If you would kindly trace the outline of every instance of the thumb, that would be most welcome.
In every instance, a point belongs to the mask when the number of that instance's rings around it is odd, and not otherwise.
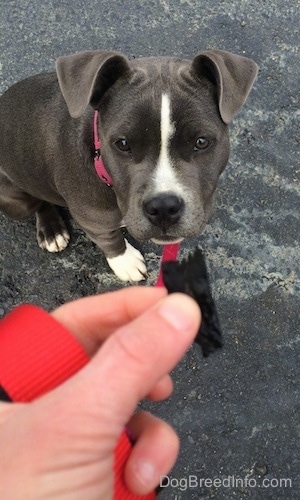
[[[175,293],[163,299],[130,323],[118,329],[104,344],[85,369],[80,372],[76,378],[76,383],[85,388],[83,395],[81,389],[81,404],[90,410],[88,412],[97,415],[98,423],[110,430],[109,434],[117,439],[136,408],[140,400],[146,396],[160,379],[174,368],[193,340],[199,327],[200,319],[200,311],[195,301],[186,295]],[[77,389],[73,386],[72,392]]]

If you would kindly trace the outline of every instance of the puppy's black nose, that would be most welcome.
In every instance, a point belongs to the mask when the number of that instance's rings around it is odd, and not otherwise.
[[[175,195],[171,194],[160,194],[143,203],[143,209],[146,216],[151,223],[159,227],[164,231],[167,231],[168,228],[179,220],[183,212],[184,205],[183,200]]]

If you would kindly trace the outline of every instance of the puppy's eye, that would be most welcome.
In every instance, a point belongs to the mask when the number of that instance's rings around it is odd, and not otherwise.
[[[130,152],[131,150],[130,146],[128,142],[125,138],[124,138],[118,140],[114,143],[118,150],[122,152]]]
[[[206,149],[210,145],[210,141],[205,137],[198,137],[196,141],[194,147],[194,151],[202,150]]]

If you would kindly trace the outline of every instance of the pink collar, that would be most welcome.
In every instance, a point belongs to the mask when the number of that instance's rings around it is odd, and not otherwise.
[[[95,149],[94,164],[97,174],[103,183],[112,188],[113,186],[113,181],[110,175],[107,171],[103,163],[101,155],[101,142],[99,138],[98,129],[98,124],[99,112],[95,110],[94,117],[94,143]],[[163,252],[161,261],[164,262],[172,260],[176,260],[180,245],[178,242],[173,244],[167,244],[163,246]],[[155,285],[159,287],[164,286],[161,265],[160,267],[159,276],[157,281]]]
[[[95,110],[94,115],[94,145],[95,149],[94,164],[95,169],[97,174],[104,184],[105,183],[108,187],[113,187],[113,182],[112,178],[106,169],[103,163],[101,155],[101,143],[98,132],[98,122],[99,112]]]

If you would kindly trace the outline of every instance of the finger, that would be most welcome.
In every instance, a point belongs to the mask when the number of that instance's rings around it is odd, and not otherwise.
[[[152,306],[168,293],[164,287],[136,287],[128,288],[105,294],[83,298],[63,305],[52,312],[52,315],[72,333],[85,349],[88,355],[93,355],[105,339],[114,331],[119,327],[125,325]]]
[[[25,407],[23,403],[15,403],[13,404],[4,402],[0,402],[0,425],[2,425],[6,419],[7,420],[13,414],[11,413],[18,412],[21,408]]]
[[[159,401],[163,400],[167,398],[172,394],[173,390],[173,382],[171,376],[167,374],[163,378],[159,380],[151,390],[149,394],[147,394],[147,399],[153,401]]]
[[[155,488],[159,482],[161,476],[165,476],[175,463],[179,449],[179,439],[174,430],[166,423],[150,414],[145,412],[141,412],[133,416],[127,426],[130,433],[133,437],[135,441],[132,452],[127,462],[125,470],[125,480],[129,488],[134,492],[141,495],[149,492]]]
[[[163,377],[173,369],[189,346],[198,331],[200,320],[200,309],[193,299],[184,294],[174,293],[162,299],[137,317],[131,322],[123,326],[110,336],[87,365],[63,384],[38,400],[35,405],[37,414],[52,415],[51,419],[46,419],[48,429],[47,436],[60,435],[55,450],[57,457],[60,449],[76,450],[78,446],[82,448],[83,437],[86,456],[90,455],[94,461],[106,460],[113,454],[118,440],[125,426],[132,416],[140,400],[147,396]],[[148,475],[141,466],[140,475],[140,482],[148,483]],[[148,459],[148,466],[156,470],[156,465],[150,465],[151,455]]]
[[[88,365],[76,376],[76,382],[79,386],[81,405],[87,405],[117,437],[122,431],[123,427],[132,415],[139,401],[147,395],[165,375],[172,370],[189,346],[199,328],[200,316],[200,311],[195,301],[186,295],[174,293],[166,297],[139,316],[133,321],[117,330],[115,334],[109,337]],[[88,388],[83,395],[82,386]],[[77,391],[75,385],[70,392]],[[74,398],[68,403],[74,405]]]

